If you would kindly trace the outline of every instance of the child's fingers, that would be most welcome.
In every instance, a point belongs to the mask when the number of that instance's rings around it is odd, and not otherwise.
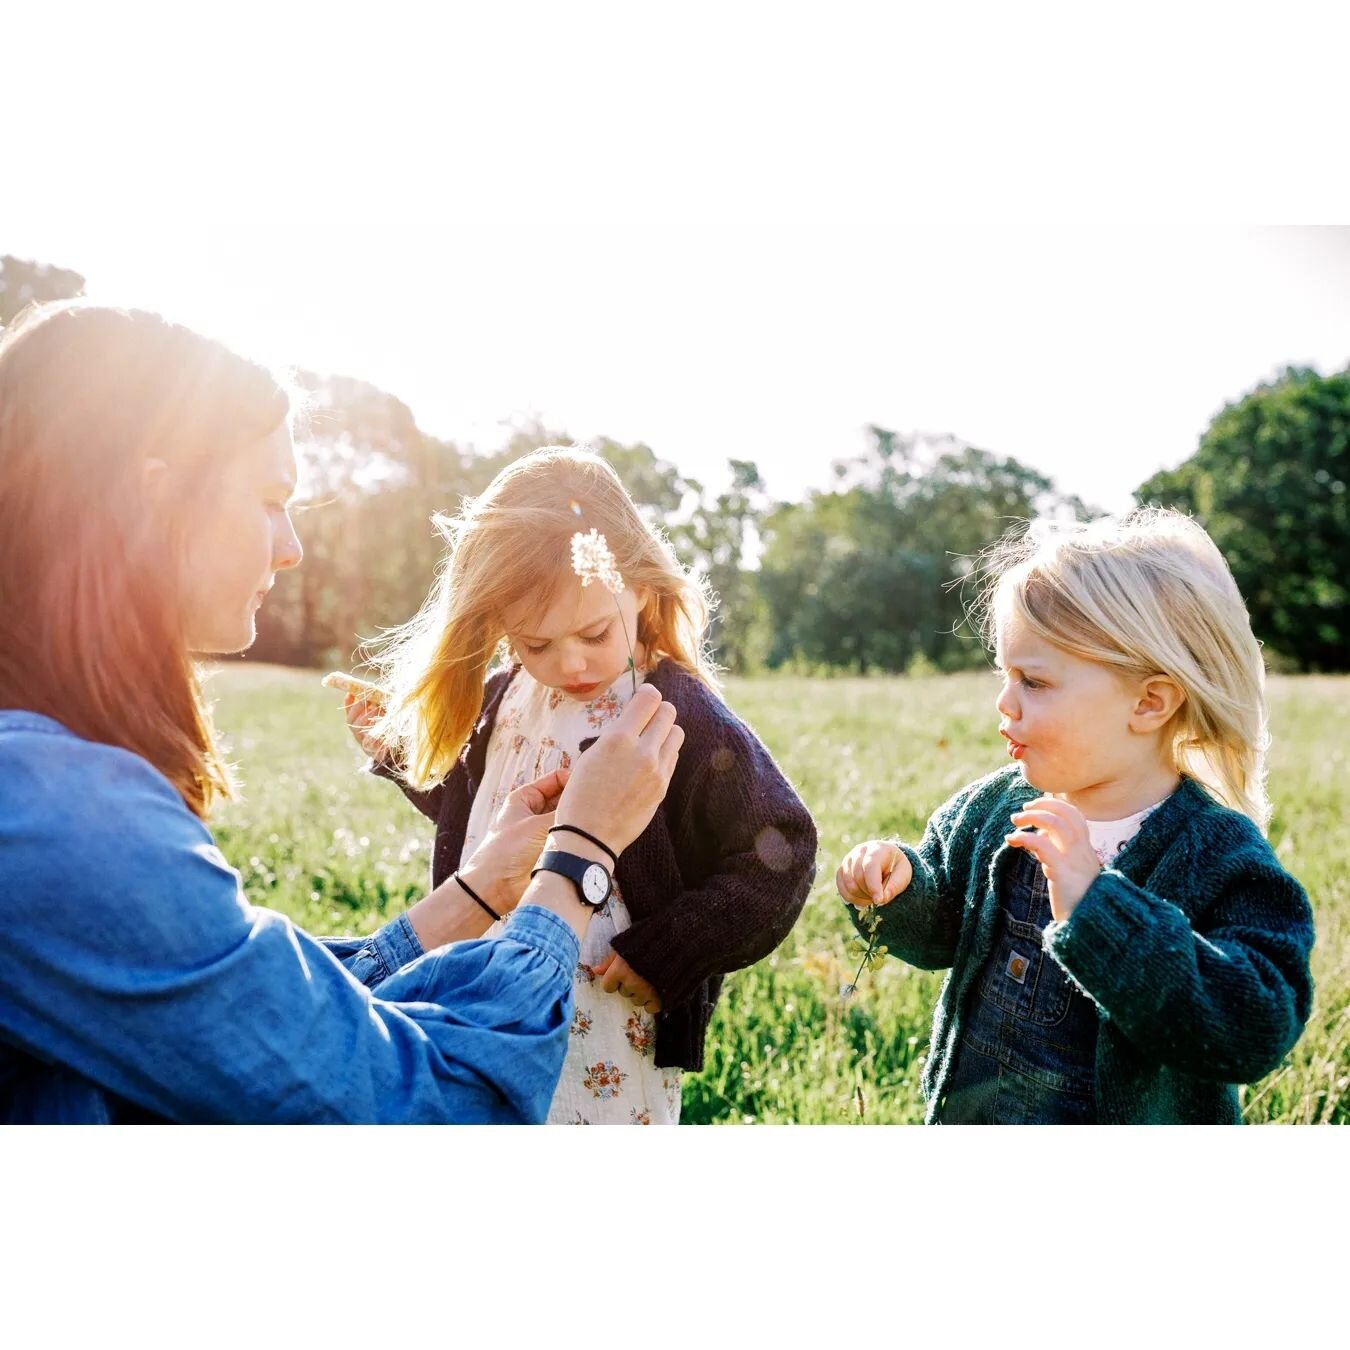
[[[912,866],[907,856],[901,851],[897,850],[897,854],[885,879],[883,890],[879,903],[888,903],[907,888],[913,876]]]
[[[363,729],[371,725],[379,717],[381,710],[378,705],[373,705],[369,699],[363,696],[358,697],[349,693],[345,710],[349,726],[359,729]]]
[[[870,898],[860,883],[855,868],[855,859],[851,853],[841,864],[836,873],[836,886],[842,899],[855,906],[870,904]]]
[[[599,977],[602,991],[608,993],[616,992],[622,982],[626,967],[619,957],[615,955],[607,959],[603,967],[596,967],[596,973]]]
[[[1006,836],[1006,842],[1011,846],[1023,849],[1035,856],[1044,868],[1052,865],[1057,860],[1061,858],[1062,854],[1048,834],[1023,831],[1016,831]]]
[[[836,870],[835,879],[836,889],[841,898],[847,902],[851,902],[852,896],[851,880],[846,869],[846,864],[842,862]]]
[[[1081,811],[1070,803],[1051,796],[1043,796],[1026,803],[1023,810],[1032,810],[1047,811],[1059,817],[1067,823],[1078,822],[1085,822]]]
[[[1035,826],[1038,831],[1052,839],[1060,851],[1067,851],[1070,841],[1066,824],[1062,819],[1048,812],[1027,810],[1016,813],[1010,819],[1019,826]]]
[[[883,869],[886,858],[885,852],[878,848],[872,848],[865,854],[862,865],[862,884],[868,895],[875,900],[880,899],[884,887]]]

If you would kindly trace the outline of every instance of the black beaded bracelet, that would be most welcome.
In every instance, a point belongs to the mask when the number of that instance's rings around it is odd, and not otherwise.
[[[561,832],[568,832],[573,833],[587,840],[606,853],[611,860],[613,867],[617,868],[618,856],[609,846],[592,834],[578,827],[567,825],[554,825],[546,833]]]
[[[457,871],[452,874],[452,879],[495,921],[500,922],[501,918],[466,882]]]

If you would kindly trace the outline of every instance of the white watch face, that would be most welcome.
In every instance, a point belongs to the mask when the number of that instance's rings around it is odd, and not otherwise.
[[[609,880],[605,869],[597,864],[593,864],[586,869],[582,879],[582,891],[588,903],[599,906],[606,899],[609,891]]]

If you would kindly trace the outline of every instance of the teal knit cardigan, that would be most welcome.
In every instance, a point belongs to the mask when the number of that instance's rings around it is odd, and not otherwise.
[[[1100,1123],[1242,1123],[1236,1084],[1252,1082],[1274,1070],[1293,1046],[1310,1014],[1313,988],[1308,962],[1315,935],[1306,892],[1281,866],[1251,820],[1219,803],[1193,779],[1183,779],[1181,787],[1147,818],[1139,833],[1091,885],[1068,920],[1047,926],[1044,947],[1096,1006],[1100,1021],[1095,1064],[1095,1100]],[[917,848],[903,846],[915,870],[909,889],[880,910],[879,940],[894,955],[924,970],[951,968],[940,993],[922,1085],[930,1124],[940,1111],[972,989],[993,945],[1002,875],[1014,852],[1003,837],[1013,829],[1010,814],[1039,794],[1013,764],[963,789],[933,815]],[[862,912],[849,907],[855,925],[866,934]]]

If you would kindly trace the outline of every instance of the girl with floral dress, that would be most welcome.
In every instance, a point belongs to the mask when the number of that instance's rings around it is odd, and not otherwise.
[[[665,540],[644,521],[611,467],[593,454],[555,447],[534,452],[508,466],[454,518],[437,517],[450,556],[420,613],[375,652],[379,694],[348,698],[348,721],[373,758],[372,771],[394,780],[437,826],[431,873],[438,883],[452,877],[486,832],[497,805],[518,785],[574,765],[647,681],[675,706],[686,739],[664,803],[645,832],[617,861],[611,892],[592,920],[575,975],[575,1013],[567,1058],[548,1116],[550,1123],[678,1124],[681,1072],[702,1068],[705,1034],[725,974],[765,957],[783,940],[800,912],[815,874],[816,832],[809,814],[759,739],[722,702],[704,647],[708,608],[701,582],[678,563]],[[585,850],[604,863],[604,842],[553,834],[551,848]],[[496,935],[502,926],[484,913],[485,932]]]

